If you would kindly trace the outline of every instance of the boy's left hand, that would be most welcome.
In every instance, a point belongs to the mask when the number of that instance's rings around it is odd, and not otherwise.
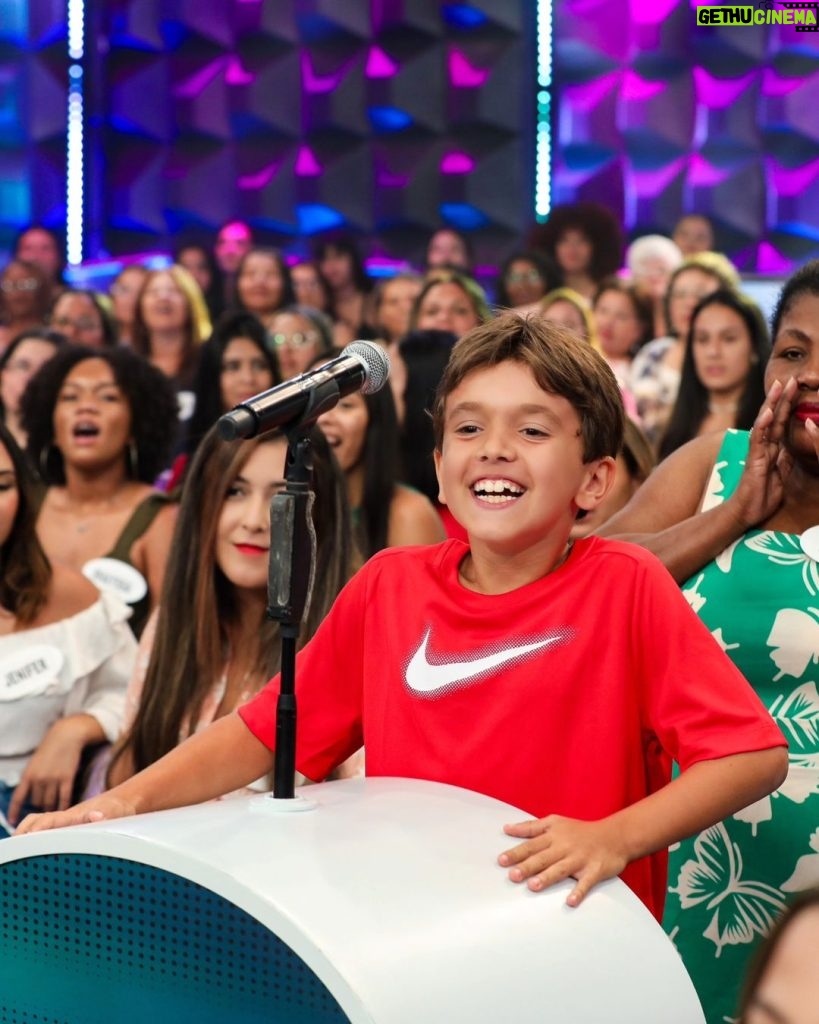
[[[498,859],[501,866],[509,868],[509,878],[514,882],[527,882],[529,889],[539,891],[571,876],[578,881],[566,900],[569,906],[576,907],[596,883],[620,874],[629,862],[616,826],[604,820],[589,822],[553,815],[504,826],[505,834],[527,840],[501,854]]]

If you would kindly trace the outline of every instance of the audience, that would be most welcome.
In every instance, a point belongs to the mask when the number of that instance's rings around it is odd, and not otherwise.
[[[570,329],[588,341],[596,349],[601,349],[596,334],[596,328],[589,304],[582,295],[568,287],[560,287],[550,292],[539,301],[539,310],[544,319]]]
[[[692,438],[714,431],[723,431],[729,428],[750,429],[765,396],[764,371],[770,351],[768,331],[761,313],[755,305],[740,295],[726,290],[718,290],[702,300],[696,308],[691,321],[677,398],[659,450],[660,458],[664,458]]]
[[[290,271],[296,304],[316,309],[331,317],[332,311],[332,294],[329,284],[321,272],[316,262],[311,260],[302,260],[291,267]]]
[[[23,427],[21,419],[21,399],[30,380],[43,365],[54,356],[60,347],[66,343],[66,336],[45,328],[38,328],[19,334],[10,344],[0,358],[0,415],[5,426],[21,449],[25,449],[27,442],[27,434]]]
[[[496,286],[496,305],[500,308],[513,308],[522,313],[536,311],[538,301],[559,284],[559,273],[544,254],[535,252],[521,252],[509,257],[502,266]]]
[[[83,751],[94,745],[117,737],[123,717],[126,684],[133,666],[136,644],[126,624],[127,608],[116,597],[100,594],[89,581],[71,570],[49,562],[36,536],[33,485],[25,459],[7,429],[0,424],[0,657],[5,669],[30,667],[25,689],[17,693],[4,686],[0,696],[0,811],[12,826],[33,809],[48,810],[65,809],[72,801]],[[0,817],[0,837],[8,833]]]
[[[626,250],[626,264],[632,284],[651,301],[653,312],[653,328],[652,337],[660,337],[666,332],[664,302],[670,276],[682,262],[683,256],[676,244],[667,237],[655,234],[638,237]]]
[[[281,308],[271,320],[268,332],[268,340],[275,352],[281,377],[286,380],[303,373],[316,357],[327,354],[333,346],[333,324],[325,315],[317,310],[297,305],[292,305]]]
[[[275,357],[268,343],[268,336],[260,321],[251,314],[239,311],[225,313],[216,324],[210,338],[203,346],[194,390],[195,398],[194,414],[188,424],[184,455],[176,462],[174,480],[169,483],[169,490],[179,481],[188,457],[192,457],[203,438],[220,416],[242,402],[280,382],[279,371]]]
[[[814,887],[795,899],[777,922],[766,940],[759,949],[745,982],[739,1008],[739,1024],[815,1024],[819,1005],[819,888]]]
[[[51,294],[48,279],[42,269],[33,263],[29,263],[18,259],[14,259],[7,264],[0,276],[0,352],[6,348],[12,339],[22,332],[43,327],[47,318]]]
[[[224,299],[226,307],[234,306],[238,300],[236,289],[236,277],[241,260],[253,246],[254,242],[252,230],[249,225],[240,220],[230,220],[219,229],[214,246],[214,256],[223,279]]]
[[[64,289],[57,298],[51,311],[50,324],[53,329],[66,336],[69,341],[75,344],[95,348],[115,346],[118,342],[117,329],[112,308],[107,307],[108,301],[90,290],[78,289]]]
[[[269,331],[273,317],[279,310],[294,303],[295,299],[289,269],[280,251],[276,249],[255,247],[249,250],[242,258],[238,266],[236,282],[236,293],[237,304],[243,309],[257,317]]]
[[[314,252],[314,258],[331,290],[331,312],[333,319],[344,325],[354,339],[366,339],[374,336],[373,317],[372,285],[357,246],[351,237],[343,234],[333,234],[318,242]]]
[[[543,251],[557,267],[563,284],[590,301],[602,281],[620,271],[623,253],[622,231],[614,215],[604,207],[594,202],[580,202],[554,207],[546,221],[531,230],[529,240],[531,248]]]
[[[410,317],[410,330],[429,330],[450,332],[460,337],[473,327],[490,319],[491,311],[483,291],[473,278],[456,270],[443,268],[431,272],[416,299]]]
[[[65,245],[54,230],[38,223],[24,229],[18,236],[14,251],[15,258],[35,265],[40,268],[46,277],[49,289],[49,303],[55,299],[64,285],[63,277],[64,261],[63,253]]]
[[[321,415],[317,421],[345,476],[355,535],[360,553],[366,559],[386,547],[436,543],[444,539],[444,530],[432,504],[423,494],[400,483],[399,460],[399,431],[391,389],[385,387],[369,396],[358,392],[342,397],[335,407]]]
[[[439,487],[433,459],[435,440],[431,415],[435,395],[453,346],[458,339],[453,332],[429,329],[412,331],[400,343],[399,352],[404,370],[403,390],[400,396],[401,410],[400,459],[404,480],[408,485],[427,497],[436,509],[449,536],[464,537],[463,530],[450,514],[446,506],[439,503]]]
[[[466,274],[472,274],[474,258],[471,243],[465,234],[452,227],[442,227],[434,232],[427,245],[425,263],[427,270],[445,268],[458,270]]]
[[[714,637],[752,685],[790,742],[788,777],[773,798],[766,797],[671,850],[665,924],[691,973],[710,1024],[733,1018],[738,986],[755,943],[764,936],[790,896],[818,883],[815,861],[819,807],[819,741],[814,724],[819,706],[815,670],[819,549],[812,542],[819,519],[819,260],[798,270],[784,286],[772,319],[773,348],[765,372],[766,397],[750,431],[729,430],[697,437],[664,460],[625,508],[600,529],[601,534],[639,542],[660,557]]]
[[[120,345],[131,346],[138,299],[149,269],[138,263],[131,263],[122,268],[111,283],[109,291],[114,319],[116,323],[118,337]]]
[[[596,329],[596,336],[602,353],[617,378],[621,388],[628,388],[632,360],[642,346],[651,340],[653,325],[652,309],[650,303],[633,285],[616,278],[609,278],[601,284],[596,293],[592,305],[592,312]]]
[[[630,390],[634,394],[643,428],[652,443],[658,445],[667,425],[679,388],[681,370],[692,313],[701,299],[719,289],[738,290],[739,277],[734,267],[725,257],[711,251],[687,258],[671,275],[664,303],[667,334],[650,342],[644,346],[635,358],[629,380]]]
[[[201,290],[188,272],[181,267],[173,265],[165,269],[149,271],[138,299],[132,338],[132,349],[162,372],[172,384],[177,394],[179,419],[185,421],[189,419],[193,411],[194,401],[192,390],[196,377],[201,345],[211,334],[211,323]]]
[[[686,214],[678,220],[672,232],[672,239],[685,258],[704,252],[714,251],[715,245],[715,238],[713,226],[709,218],[701,214]]]
[[[168,555],[176,510],[150,485],[167,465],[176,412],[172,389],[161,373],[126,348],[94,350],[66,345],[33,377],[22,399],[22,423],[28,434],[28,452],[45,485],[36,526],[39,538],[49,560],[83,571],[103,589],[109,587],[132,606],[131,628],[138,634],[158,597]]]
[[[583,538],[594,532],[625,506],[650,475],[656,464],[656,457],[645,435],[633,420],[627,417],[624,426],[623,444],[616,458],[614,484],[604,500],[594,509],[586,513],[578,519],[571,533],[573,539]]]
[[[391,354],[397,347],[399,341],[409,330],[413,306],[424,286],[424,279],[420,275],[409,272],[399,272],[392,277],[381,280],[375,290],[374,303],[374,326],[378,337],[387,347]]]
[[[186,269],[196,282],[204,297],[211,319],[215,320],[224,311],[224,301],[222,276],[213,253],[205,244],[187,243],[178,248],[174,256],[174,263]]]
[[[129,687],[126,730],[115,754],[107,783],[116,784],[160,758],[187,737],[249,700],[280,667],[279,624],[266,618],[271,498],[284,487],[286,440],[276,433],[237,443],[222,442],[213,430],[202,441],[187,477],[161,603],[142,638],[136,671]],[[299,642],[300,647],[312,636],[351,573],[353,564],[344,481],[321,433],[313,429],[314,489],[313,519],[316,532],[315,586]]]

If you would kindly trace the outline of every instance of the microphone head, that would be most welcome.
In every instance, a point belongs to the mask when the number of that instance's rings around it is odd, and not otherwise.
[[[341,355],[346,356],[350,355],[358,357],[363,363],[365,367],[365,380],[360,390],[362,394],[372,394],[380,390],[388,380],[390,369],[390,362],[388,354],[381,346],[369,341],[358,340],[351,343],[343,349]]]
[[[258,431],[258,422],[256,416],[248,409],[240,405],[222,416],[217,422],[217,433],[222,441],[234,441],[239,439],[253,437]]]

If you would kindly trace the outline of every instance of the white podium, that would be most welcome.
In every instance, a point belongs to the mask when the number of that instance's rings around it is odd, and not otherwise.
[[[375,1024],[492,1024],[539,1022],[565,1024],[703,1024],[696,993],[672,945],[646,909],[619,879],[600,886],[574,911],[564,905],[570,882],[536,895],[509,881],[495,857],[512,844],[501,825],[526,817],[516,808],[454,787],[402,779],[367,779],[324,784],[303,790],[317,806],[301,813],[277,810],[269,796],[256,796],[0,841],[0,1001],[8,1021],[77,1024],[289,1022]]]

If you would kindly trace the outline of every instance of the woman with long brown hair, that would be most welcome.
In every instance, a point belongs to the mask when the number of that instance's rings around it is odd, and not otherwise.
[[[287,443],[282,434],[269,434],[234,445],[220,440],[214,427],[204,438],[188,472],[160,607],[143,636],[137,670],[129,689],[128,726],[108,774],[113,786],[161,757],[185,738],[232,710],[255,694],[280,667],[279,625],[265,618],[270,533],[269,502],[282,487]],[[317,543],[314,591],[298,646],[310,639],[353,569],[350,527],[344,479],[320,431],[312,430],[315,499],[313,514]]]

